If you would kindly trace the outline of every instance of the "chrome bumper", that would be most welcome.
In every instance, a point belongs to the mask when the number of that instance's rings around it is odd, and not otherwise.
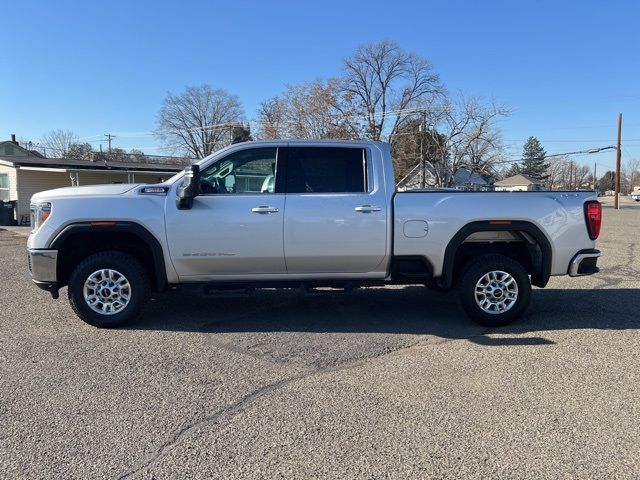
[[[573,277],[577,276],[590,275],[598,272],[597,261],[600,255],[600,251],[595,249],[578,252],[570,262],[568,274]]]
[[[34,282],[39,283],[53,283],[57,282],[57,258],[58,250],[28,249],[27,253],[28,257],[28,265],[30,274]]]

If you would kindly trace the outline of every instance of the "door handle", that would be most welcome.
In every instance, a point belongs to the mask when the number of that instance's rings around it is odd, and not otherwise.
[[[356,213],[357,212],[364,213],[368,213],[377,212],[381,211],[381,208],[376,206],[368,205],[363,205],[355,208]]]
[[[253,213],[264,214],[276,213],[280,210],[278,208],[269,206],[263,206],[265,205],[261,206],[260,206],[252,208],[251,210]]]

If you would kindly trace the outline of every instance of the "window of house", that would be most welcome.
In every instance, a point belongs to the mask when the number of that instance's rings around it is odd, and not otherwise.
[[[367,191],[366,160],[365,150],[361,148],[317,147],[293,147],[288,150],[287,173],[286,189],[287,193],[361,193]]]
[[[0,174],[0,200],[4,201],[8,201],[9,199],[9,181],[8,174]]]
[[[274,193],[275,189],[277,153],[278,149],[274,147],[247,149],[234,152],[213,164],[201,173],[201,186],[202,194],[231,194],[235,193],[246,194]]]

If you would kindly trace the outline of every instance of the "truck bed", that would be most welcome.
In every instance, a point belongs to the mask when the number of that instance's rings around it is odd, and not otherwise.
[[[573,256],[578,250],[594,248],[595,242],[589,239],[584,216],[584,202],[597,199],[596,192],[589,191],[476,192],[440,189],[425,189],[397,192],[393,198],[394,215],[393,244],[393,256],[425,255],[433,265],[435,277],[441,274],[447,245],[465,225],[475,222],[483,222],[489,225],[501,225],[493,222],[525,222],[535,225],[547,238],[553,249],[551,275],[564,275]]]

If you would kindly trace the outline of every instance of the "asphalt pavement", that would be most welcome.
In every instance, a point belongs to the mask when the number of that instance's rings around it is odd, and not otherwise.
[[[603,229],[598,245],[602,252],[599,275],[581,278],[553,277],[546,289],[535,289],[527,316],[508,328],[486,329],[467,320],[453,296],[416,287],[362,289],[349,294],[304,295],[299,292],[269,290],[243,296],[205,296],[197,289],[185,289],[156,297],[140,321],[124,329],[98,330],[83,323],[71,312],[64,289],[57,301],[31,284],[25,267],[25,238],[21,229],[0,230],[0,478],[415,478],[640,478],[640,204],[623,199],[623,209],[615,212],[606,198]]]

